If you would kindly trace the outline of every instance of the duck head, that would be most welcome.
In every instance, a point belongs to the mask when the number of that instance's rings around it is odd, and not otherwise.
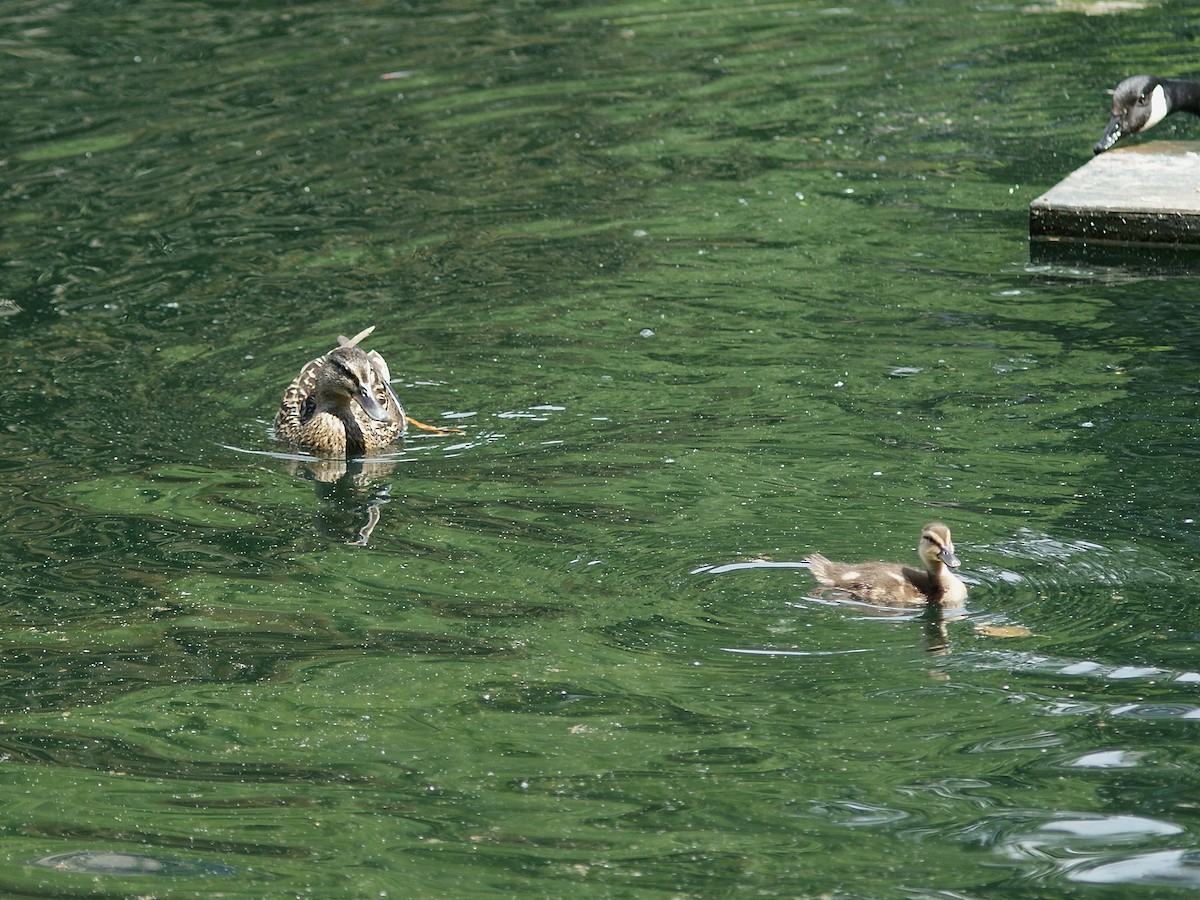
[[[918,553],[928,570],[934,570],[940,565],[944,565],[950,568],[956,568],[961,564],[955,553],[954,547],[948,527],[941,523],[934,522],[926,525],[922,530],[918,549]]]
[[[341,407],[347,406],[351,402],[356,402],[371,419],[382,422],[390,420],[391,416],[376,397],[375,373],[368,355],[355,346],[342,346],[331,351],[327,354],[316,384],[314,393]]]
[[[1135,75],[1123,80],[1112,93],[1112,111],[1111,118],[1100,139],[1094,146],[1094,153],[1098,154],[1110,148],[1123,137],[1149,128],[1161,121],[1172,109],[1163,80],[1150,75]]]

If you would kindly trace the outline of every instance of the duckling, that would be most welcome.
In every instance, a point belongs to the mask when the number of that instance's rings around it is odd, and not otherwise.
[[[1098,154],[1110,148],[1124,136],[1149,129],[1173,112],[1184,111],[1200,115],[1200,82],[1160,78],[1148,75],[1136,75],[1125,79],[1112,92],[1112,113],[1110,121],[1093,150]]]
[[[848,592],[865,601],[891,606],[920,606],[928,603],[948,607],[962,607],[968,594],[964,582],[949,570],[960,566],[949,530],[943,523],[931,522],[922,528],[917,551],[926,571],[921,571],[898,563],[872,562],[853,564],[834,562],[817,553],[806,558],[818,583]]]
[[[382,356],[377,351],[365,352],[356,345],[375,329],[371,326],[353,338],[339,337],[339,346],[322,356],[307,363],[286,390],[274,423],[276,439],[299,449],[323,457],[351,457],[378,452],[404,433],[407,420],[403,409],[390,383],[390,372]]]

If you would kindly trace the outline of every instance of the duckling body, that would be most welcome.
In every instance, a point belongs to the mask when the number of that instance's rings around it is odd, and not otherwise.
[[[943,607],[962,607],[967,596],[966,586],[951,570],[959,565],[949,530],[944,524],[934,522],[923,526],[917,550],[924,566],[924,571],[902,564],[882,562],[846,563],[834,562],[819,554],[811,554],[806,559],[815,578],[822,585],[845,591],[865,601],[890,606],[919,606],[937,604]]]
[[[1135,75],[1123,80],[1113,91],[1111,119],[1101,138],[1094,146],[1094,153],[1098,154],[1110,148],[1124,136],[1149,129],[1173,112],[1184,111],[1200,115],[1200,82],[1160,78],[1148,75]]]
[[[306,364],[286,390],[274,423],[276,438],[298,449],[323,457],[351,457],[377,453],[405,432],[406,415],[390,384],[390,372],[382,356],[375,351],[365,352],[356,345],[373,331],[373,326],[350,339],[340,336],[338,347]]]

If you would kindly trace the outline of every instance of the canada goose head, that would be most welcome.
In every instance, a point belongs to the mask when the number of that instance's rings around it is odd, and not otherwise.
[[[1100,139],[1094,146],[1094,153],[1098,154],[1110,148],[1124,136],[1148,129],[1159,122],[1174,109],[1167,82],[1154,76],[1136,75],[1125,79],[1112,91],[1112,107],[1111,118]]]
[[[376,397],[375,373],[371,361],[363,351],[355,346],[342,346],[328,352],[317,378],[313,393],[330,405],[340,408],[346,407],[351,402],[356,402],[371,419],[382,422],[389,421],[391,416]]]
[[[960,564],[955,552],[950,532],[947,526],[938,522],[928,523],[923,527],[918,547],[918,553],[928,570],[932,572],[942,565],[952,568],[957,568]]]

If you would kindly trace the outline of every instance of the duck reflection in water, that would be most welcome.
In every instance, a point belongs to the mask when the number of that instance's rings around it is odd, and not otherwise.
[[[407,416],[390,383],[390,371],[384,358],[376,351],[365,352],[357,345],[375,330],[373,325],[351,338],[339,336],[338,347],[307,363],[286,389],[274,422],[275,438],[281,442],[318,458],[289,461],[289,471],[294,475],[312,478],[332,520],[343,523],[348,513],[367,517],[351,544],[365,547],[380,519],[380,507],[390,499],[390,483],[376,487],[374,482],[391,474],[396,464],[393,460],[356,458],[382,451],[404,434],[408,425],[437,434],[463,434],[460,429],[429,426]]]
[[[325,537],[342,540],[353,546],[366,546],[381,518],[381,507],[391,500],[391,481],[383,481],[394,471],[395,463],[389,460],[367,459],[315,459],[309,460],[294,459],[286,461],[289,474],[314,481],[315,495],[323,503],[317,518],[318,531]],[[348,535],[356,531],[358,537],[350,539]]]

